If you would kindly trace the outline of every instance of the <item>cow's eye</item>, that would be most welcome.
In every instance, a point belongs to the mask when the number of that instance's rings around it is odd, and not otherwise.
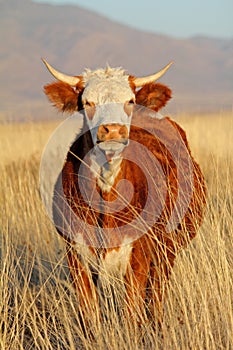
[[[127,102],[130,104],[135,104],[135,99],[132,98],[132,99]]]
[[[95,103],[94,102],[85,100],[83,103],[84,107],[87,108],[91,107],[95,107]]]
[[[126,102],[125,102],[124,106],[124,110],[127,115],[130,116],[131,116],[134,108],[135,102],[135,101],[132,97],[132,99]]]
[[[95,103],[90,101],[84,100],[83,102],[83,106],[88,119],[91,120],[93,119],[95,112]]]

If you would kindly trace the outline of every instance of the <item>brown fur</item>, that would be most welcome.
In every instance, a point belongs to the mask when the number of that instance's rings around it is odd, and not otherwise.
[[[157,112],[163,107],[165,106],[169,99],[171,99],[171,90],[166,86],[162,84],[158,83],[149,83],[145,85],[136,93],[136,104],[141,105],[151,109]]]
[[[81,82],[75,89],[73,88],[69,85],[65,83],[61,82],[55,82],[45,86],[44,89],[45,94],[47,95],[49,99],[53,104],[59,111],[66,112],[71,114],[79,109],[80,105],[80,94],[83,90],[83,87]]]

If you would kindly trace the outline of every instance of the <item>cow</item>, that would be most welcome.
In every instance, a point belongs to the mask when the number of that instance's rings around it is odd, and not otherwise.
[[[58,231],[66,241],[68,263],[72,280],[85,318],[91,310],[100,310],[100,296],[104,294],[101,286],[103,276],[114,276],[123,280],[125,304],[128,311],[140,319],[140,314],[146,314],[149,320],[162,322],[164,291],[172,270],[176,256],[195,237],[203,219],[206,200],[206,187],[204,177],[199,166],[191,154],[185,131],[171,117],[163,117],[160,112],[171,97],[172,91],[165,85],[157,82],[170,67],[172,62],[156,73],[145,77],[134,77],[121,68],[112,68],[108,66],[104,69],[90,70],[86,69],[81,75],[70,76],[60,72],[43,60],[50,73],[55,77],[56,81],[45,85],[44,90],[48,98],[59,111],[83,119],[82,130],[72,142],[67,153],[54,189],[53,198],[53,220]]]

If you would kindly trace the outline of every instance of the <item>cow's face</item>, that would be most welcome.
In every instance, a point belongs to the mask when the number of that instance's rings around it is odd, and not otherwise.
[[[97,144],[100,149],[106,152],[113,152],[121,150],[128,142],[131,119],[136,98],[129,77],[120,69],[106,68],[108,69],[92,72],[88,71],[84,73],[83,78],[85,86],[81,97],[83,106],[85,111],[86,120],[91,132],[92,137],[94,144]]]
[[[94,145],[98,147],[107,154],[118,153],[128,144],[131,120],[134,106],[137,103],[157,111],[166,104],[167,100],[171,97],[171,90],[164,85],[152,83],[161,77],[166,71],[170,67],[171,63],[159,72],[148,77],[137,78],[127,75],[124,70],[117,68],[111,68],[101,69],[94,71],[86,70],[81,76],[71,77],[57,71],[44,61],[48,69],[59,81],[45,86],[45,92],[49,98],[59,110],[72,113],[83,108],[85,113],[86,122],[90,129]],[[136,87],[142,87],[141,89],[136,92]]]

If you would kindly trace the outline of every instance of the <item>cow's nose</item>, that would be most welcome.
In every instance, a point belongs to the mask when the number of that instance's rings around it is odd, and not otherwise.
[[[100,142],[112,140],[116,140],[120,141],[120,140],[128,138],[128,130],[126,126],[125,125],[115,124],[103,124],[105,125],[100,125],[97,132],[97,140]]]

